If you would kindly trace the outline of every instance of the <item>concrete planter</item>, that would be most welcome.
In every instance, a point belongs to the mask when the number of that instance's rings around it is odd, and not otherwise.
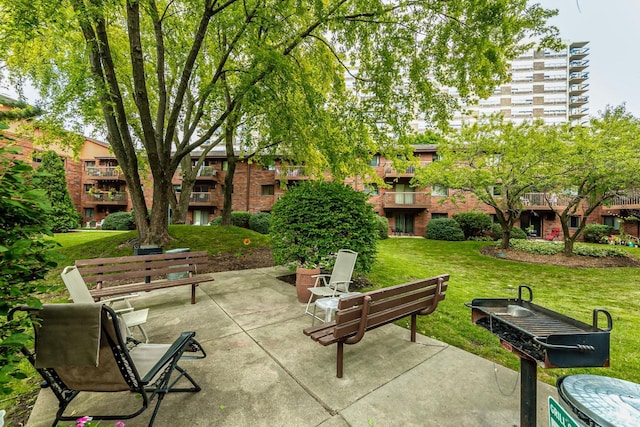
[[[313,287],[316,279],[312,276],[320,274],[320,268],[312,269],[298,267],[296,271],[296,289],[298,301],[302,303],[306,303],[311,295],[309,288]]]

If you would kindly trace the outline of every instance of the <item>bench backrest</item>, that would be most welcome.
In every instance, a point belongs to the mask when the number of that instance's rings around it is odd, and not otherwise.
[[[182,273],[195,274],[204,270],[208,263],[208,255],[207,251],[169,253],[149,255],[131,256],[77,260],[75,263],[82,277],[86,283],[100,283],[110,281],[118,281],[139,280],[148,276],[158,276],[163,277],[171,273]]]
[[[369,312],[366,317],[366,329],[369,330],[422,311],[432,307],[444,298],[450,275],[442,275],[431,278],[420,280],[347,297],[340,298],[335,324],[334,337],[340,338],[352,335],[358,332],[365,297],[370,297]]]

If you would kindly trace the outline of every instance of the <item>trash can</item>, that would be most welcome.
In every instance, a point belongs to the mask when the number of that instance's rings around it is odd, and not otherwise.
[[[147,255],[162,254],[162,248],[159,247],[155,245],[142,245],[142,246],[134,248],[134,255]],[[146,275],[145,279],[145,283],[150,283],[151,279],[151,277]]]
[[[171,280],[189,277],[187,272],[181,272],[179,273],[168,273],[167,276],[167,280]],[[190,248],[175,248],[177,249],[173,249],[165,251],[165,253],[169,254],[176,253],[181,253],[190,252]]]

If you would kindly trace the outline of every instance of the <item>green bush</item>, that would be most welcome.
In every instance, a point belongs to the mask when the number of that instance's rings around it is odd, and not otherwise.
[[[135,228],[135,220],[131,212],[116,212],[108,215],[103,221],[101,229],[108,230],[131,230]]]
[[[461,228],[466,239],[469,239],[473,237],[481,237],[491,228],[492,222],[490,215],[482,212],[461,212],[453,215],[453,219],[457,221]]]
[[[49,217],[53,233],[62,233],[67,232],[71,229],[78,228],[81,220],[81,216],[76,210],[73,204],[66,182],[66,174],[64,164],[61,158],[55,151],[50,150],[42,153],[42,162],[39,168],[39,173],[46,174],[46,178],[40,184],[41,188],[46,192],[48,198],[51,202],[52,209]]]
[[[607,225],[599,224],[590,224],[585,226],[583,233],[584,238],[585,242],[597,243],[601,243],[604,236],[608,236],[613,231],[613,227]]]
[[[547,255],[555,255],[564,251],[564,244],[557,242],[540,241],[513,239],[510,242],[510,247],[517,250],[527,252],[532,254]],[[626,256],[626,252],[622,248],[608,245],[606,246],[595,246],[582,243],[574,243],[573,255],[596,257],[619,256]]]
[[[526,239],[527,236],[525,231],[519,227],[514,226],[511,231],[511,239]],[[502,229],[499,223],[494,223],[491,227],[491,233],[495,240],[501,240],[503,235]]]
[[[243,211],[231,211],[231,224],[238,227],[250,229],[250,226],[249,222],[252,215],[251,213]]]
[[[389,222],[387,218],[383,216],[376,215],[376,220],[380,239],[383,240],[388,238],[389,236],[388,232],[389,228]]]
[[[434,240],[458,241],[465,240],[464,234],[460,226],[456,220],[449,218],[438,218],[430,221],[427,225],[426,238]]]
[[[13,381],[21,381],[28,375],[18,366],[23,357],[18,350],[31,339],[29,335],[30,327],[23,317],[7,322],[6,317],[10,308],[20,305],[39,307],[41,303],[37,297],[50,290],[50,286],[37,282],[44,277],[48,270],[57,265],[53,259],[52,250],[57,244],[46,235],[52,236],[50,220],[51,204],[41,183],[50,178],[35,170],[28,164],[14,157],[21,151],[14,147],[0,147],[0,296],[0,375],[0,396],[11,392]]]
[[[249,228],[252,230],[257,232],[261,234],[269,234],[270,230],[271,220],[271,215],[268,213],[261,212],[251,215],[249,222]]]
[[[218,217],[214,217],[210,222],[210,225],[221,225],[222,221],[222,216],[216,216]]]
[[[278,264],[291,263],[304,266],[322,265],[329,269],[332,265],[323,265],[329,260],[331,255],[337,253],[341,249],[348,249],[358,252],[356,271],[369,272],[375,260],[378,235],[376,216],[372,205],[367,202],[367,195],[342,184],[331,182],[313,182],[302,183],[284,194],[273,206],[271,214],[271,236],[274,261]]]

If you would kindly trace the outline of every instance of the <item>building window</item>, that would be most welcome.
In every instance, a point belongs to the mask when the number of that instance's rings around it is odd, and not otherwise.
[[[606,225],[613,227],[614,230],[619,230],[620,228],[620,219],[614,216],[603,216],[603,224]]]
[[[94,218],[95,214],[94,208],[84,208],[84,217],[88,219],[93,218]]]
[[[181,185],[173,185],[174,191],[176,193],[181,193]]]
[[[569,219],[569,227],[572,228],[578,228],[580,224],[580,219],[582,219],[578,216],[571,216]]]
[[[91,189],[95,187],[94,186],[93,184],[84,184],[84,192],[86,193],[90,193],[88,192],[95,191]]]
[[[434,153],[432,156],[432,160],[433,162],[442,160],[442,159],[441,155],[437,154]]]
[[[431,219],[444,219],[448,218],[448,214],[446,213],[431,213]]]
[[[500,186],[495,186],[491,187],[492,196],[498,196],[502,195],[502,187]]]
[[[379,195],[379,189],[377,185],[375,184],[366,184],[365,183],[363,192],[368,195],[371,196],[375,196]]]
[[[274,195],[275,187],[274,185],[262,185],[261,188],[261,195],[264,196],[272,196]]]
[[[222,163],[222,170],[224,171],[228,171],[228,161],[226,160],[225,159]]]
[[[374,155],[370,162],[370,166],[376,167],[380,165],[380,156],[378,155]]]
[[[446,196],[448,195],[448,191],[447,187],[444,186],[439,184],[435,184],[432,188],[431,195],[434,196]]]

